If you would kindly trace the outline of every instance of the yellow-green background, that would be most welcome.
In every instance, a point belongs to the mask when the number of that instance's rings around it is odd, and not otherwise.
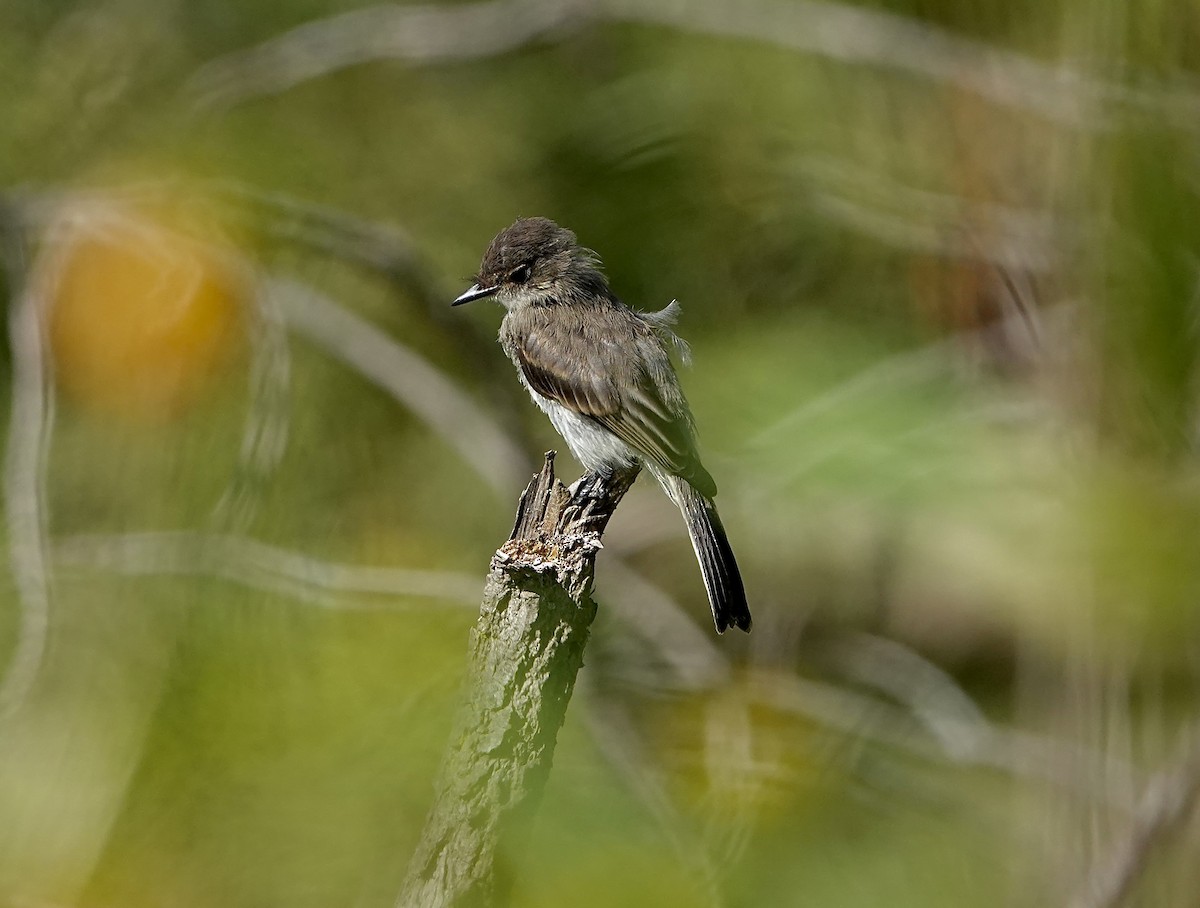
[[[133,0],[76,3],[9,0],[0,9],[0,189],[21,203],[101,190],[109,201],[159,191],[205,226],[197,233],[259,273],[307,284],[404,344],[459,385],[535,464],[557,441],[492,341],[501,313],[489,305],[440,312],[466,284],[488,239],[518,216],[550,215],[602,254],[615,289],[631,305],[654,310],[678,297],[695,364],[682,375],[756,619],[752,636],[712,635],[697,568],[670,504],[645,482],[621,508],[599,560],[599,616],[533,837],[502,862],[517,905],[1006,906],[1068,904],[1126,834],[1146,780],[1175,760],[1197,710],[1200,477],[1195,457],[1200,237],[1200,17],[1192,4],[1125,0],[930,0],[797,8],[866,11],[897,30],[895,42],[844,60],[832,48],[863,33],[805,36],[806,50],[670,27],[601,21],[553,32],[503,55],[428,63],[372,59],[271,93],[205,106],[197,97],[201,66],[356,4]],[[454,707],[474,611],[467,597],[333,596],[332,608],[210,575],[129,574],[50,559],[49,635],[33,686],[0,722],[0,903],[15,906],[389,906],[419,832]],[[491,552],[506,536],[521,483],[495,490],[420,418],[310,338],[289,337],[286,453],[253,489],[255,511],[237,532],[321,562],[443,571],[481,586]],[[235,473],[251,388],[249,349],[232,352],[221,378],[169,420],[128,419],[59,393],[44,467],[47,550],[82,534],[226,530],[212,509]],[[262,192],[404,230],[424,266],[423,291],[271,229],[285,215],[250,200]],[[1134,904],[1191,906],[1197,890],[1195,821],[1153,846]],[[895,47],[936,64],[949,40],[966,71],[1015,80],[1041,66],[1012,103],[886,61]],[[29,257],[9,256],[6,302],[53,245],[34,217],[12,228]],[[0,669],[16,651],[23,613],[12,572],[0,586]],[[632,601],[649,595],[672,620],[641,630]],[[707,0],[751,18],[791,4]],[[1058,117],[1038,103],[1057,90],[1079,103]],[[709,668],[686,677],[670,668],[669,654]],[[1013,299],[1036,311],[1036,342]]]

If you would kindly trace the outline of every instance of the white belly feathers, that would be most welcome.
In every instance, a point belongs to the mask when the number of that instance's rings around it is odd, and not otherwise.
[[[574,412],[556,401],[542,396],[531,388],[520,374],[522,382],[539,408],[545,412],[556,429],[567,443],[577,460],[590,472],[603,469],[620,470],[628,468],[639,462],[636,452],[618,437],[590,419]]]

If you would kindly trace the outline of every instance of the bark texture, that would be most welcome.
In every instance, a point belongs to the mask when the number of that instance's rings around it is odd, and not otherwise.
[[[615,477],[587,474],[570,492],[555,479],[552,452],[521,498],[512,535],[493,557],[478,620],[470,639],[468,675],[462,704],[437,784],[434,802],[399,896],[396,908],[441,908],[445,906],[495,906],[507,900],[496,861],[501,845],[522,834],[522,827],[532,817],[548,776],[558,732],[564,719],[596,608],[591,595],[595,555],[606,523],[637,472]]]

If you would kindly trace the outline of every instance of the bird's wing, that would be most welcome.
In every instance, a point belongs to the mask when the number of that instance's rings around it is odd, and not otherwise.
[[[546,333],[533,328],[510,335],[509,343],[527,384],[537,393],[597,422],[645,457],[672,474],[684,477],[699,491],[710,497],[716,494],[716,485],[697,457],[690,417],[681,397],[675,407],[665,400],[657,381],[643,362],[632,381],[616,382],[613,357],[634,355],[634,347],[647,342],[658,344],[657,340],[630,335],[627,349],[617,349],[605,342],[594,343],[580,333],[555,332],[555,342],[548,342]]]
[[[594,350],[583,344],[571,343],[569,347],[547,343],[545,334],[530,330],[511,336],[511,343],[518,364],[526,381],[533,390],[579,414],[597,419],[610,418],[619,413],[621,401],[614,381]]]

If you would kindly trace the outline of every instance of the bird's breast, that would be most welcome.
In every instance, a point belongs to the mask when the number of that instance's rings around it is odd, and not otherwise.
[[[554,400],[545,397],[530,388],[522,374],[521,380],[536,405],[545,412],[558,433],[563,437],[577,460],[589,471],[607,470],[622,471],[640,462],[633,449],[614,434],[592,419],[576,412]]]

